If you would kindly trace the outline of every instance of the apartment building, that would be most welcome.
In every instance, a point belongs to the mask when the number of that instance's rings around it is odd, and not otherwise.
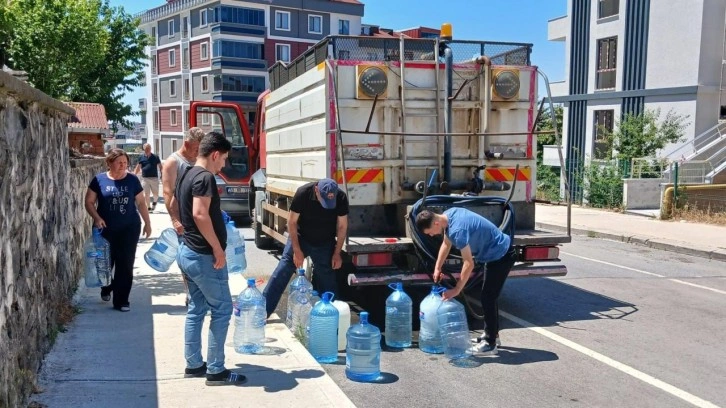
[[[602,159],[608,156],[601,126],[611,130],[625,113],[638,114],[646,110],[660,109],[662,117],[671,110],[678,114],[689,116],[686,131],[687,144],[717,125],[726,100],[723,96],[724,27],[726,6],[725,1],[703,0],[568,0],[568,15],[550,20],[548,24],[548,40],[565,42],[566,67],[565,80],[552,84],[553,100],[564,104],[563,142],[568,170],[573,170],[589,159]],[[685,158],[693,151],[692,145],[685,149],[668,145],[663,153]],[[568,171],[571,186],[576,182],[573,171]]]
[[[356,0],[215,0],[170,0],[165,4],[138,14],[142,28],[152,39],[152,45],[146,50],[150,63],[146,73],[147,99],[150,103],[146,108],[150,142],[154,151],[163,158],[180,147],[184,133],[189,127],[189,107],[191,101],[218,101],[238,103],[246,113],[250,126],[254,126],[255,105],[258,95],[268,87],[267,68],[277,61],[289,62],[327,35],[360,34],[364,5]],[[216,124],[216,116],[199,118],[203,127],[211,130]]]

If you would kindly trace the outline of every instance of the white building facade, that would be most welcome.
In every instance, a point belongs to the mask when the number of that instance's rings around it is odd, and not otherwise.
[[[723,96],[724,29],[726,0],[568,0],[568,15],[551,20],[548,24],[548,40],[565,42],[566,67],[565,80],[552,84],[553,102],[564,104],[563,143],[570,186],[574,183],[574,170],[590,159],[604,159],[608,153],[599,126],[612,129],[626,113],[638,114],[648,110],[660,110],[661,119],[670,111],[680,115],[687,115],[686,140],[691,141],[718,124],[726,100]],[[667,146],[662,154],[667,155],[679,146]],[[679,149],[676,156],[687,156],[691,151]],[[581,189],[573,188],[574,197],[581,197]]]

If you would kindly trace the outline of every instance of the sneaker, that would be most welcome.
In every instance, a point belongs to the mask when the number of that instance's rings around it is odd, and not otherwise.
[[[478,344],[486,340],[487,338],[486,334],[484,334],[482,335],[471,339],[471,342],[474,344]],[[500,337],[498,335],[495,342],[497,347],[500,347],[501,345]]]
[[[128,306],[123,306],[118,309],[122,312],[128,312],[130,311],[130,307]]]
[[[150,205],[148,208],[149,211],[152,211],[153,209]]]
[[[220,373],[214,374],[206,374],[206,380],[205,384],[209,386],[240,385],[245,383],[247,380],[245,376],[231,371],[226,369]]]
[[[201,366],[197,368],[185,368],[184,378],[190,378],[201,377],[205,375],[206,373],[207,367],[206,362],[203,362],[202,366]]]
[[[155,201],[153,204],[152,202],[152,206],[151,209],[154,210],[155,210],[156,204],[157,204]]]
[[[484,341],[471,347],[470,350],[474,355],[480,355],[478,356],[487,355],[494,355],[498,354],[498,349],[497,345],[491,345]]]

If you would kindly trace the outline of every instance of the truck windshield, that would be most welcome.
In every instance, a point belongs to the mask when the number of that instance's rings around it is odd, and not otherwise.
[[[196,123],[206,132],[213,131],[217,131],[223,134],[232,143],[232,149],[230,152],[224,168],[221,170],[220,175],[228,182],[240,181],[249,175],[249,158],[248,151],[240,124],[240,120],[244,120],[244,118],[238,118],[235,109],[224,107],[203,107],[196,113],[197,117]]]

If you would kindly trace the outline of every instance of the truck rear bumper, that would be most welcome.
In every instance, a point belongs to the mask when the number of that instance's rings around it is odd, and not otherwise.
[[[415,273],[405,272],[398,269],[387,269],[374,272],[362,272],[350,273],[348,276],[348,282],[349,286],[376,286],[387,285],[394,282],[402,282],[406,285],[432,285],[431,275],[424,273]],[[513,266],[508,278],[562,276],[567,275],[567,270],[566,266],[561,264],[551,265],[521,264]],[[459,279],[459,273],[454,273],[452,277]]]

